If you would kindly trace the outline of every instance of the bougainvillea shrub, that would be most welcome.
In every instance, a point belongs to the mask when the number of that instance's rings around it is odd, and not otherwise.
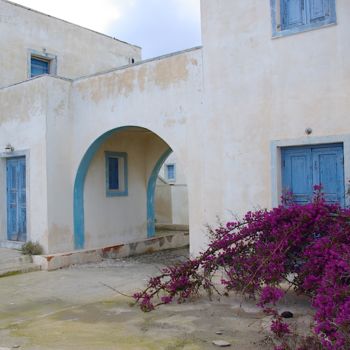
[[[279,300],[284,297],[285,291],[279,286],[283,282],[288,283],[297,293],[309,296],[311,304],[315,308],[313,348],[322,348],[332,350],[350,350],[350,210],[341,208],[338,204],[326,204],[317,186],[313,202],[303,206],[290,203],[285,204],[271,210],[260,210],[247,213],[242,220],[232,221],[210,231],[211,239],[207,250],[203,252],[196,258],[163,269],[160,275],[150,279],[145,289],[133,296],[143,311],[150,311],[160,305],[175,302],[182,303],[198,295],[202,289],[210,295],[215,292],[220,294],[232,291],[256,297],[259,305],[266,314],[274,316],[270,329],[280,341],[280,345],[275,349],[286,350],[291,349],[287,338],[291,336],[291,331],[275,307]],[[223,272],[221,283],[224,287],[219,290],[213,279],[218,271]],[[305,345],[298,345],[296,349],[306,349]]]

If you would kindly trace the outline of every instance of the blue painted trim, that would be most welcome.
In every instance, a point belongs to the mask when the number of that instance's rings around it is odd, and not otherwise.
[[[111,197],[128,196],[128,160],[127,153],[123,152],[115,152],[105,151],[105,161],[106,167],[105,165],[106,175],[106,195],[107,197]],[[112,158],[117,158],[122,161],[119,165],[120,169],[122,169],[124,177],[124,182],[122,188],[122,190],[110,190],[109,187],[109,159]],[[122,170],[119,170],[119,174],[120,172]],[[119,187],[120,185],[120,180],[119,182]]]
[[[88,149],[84,155],[78,168],[74,184],[73,199],[73,209],[74,231],[74,245],[75,249],[84,249],[85,240],[84,209],[84,187],[87,173],[92,160],[96,153],[107,138],[111,136],[113,133],[125,130],[130,128],[133,126],[126,126],[124,127],[116,128],[109,131],[105,133],[98,138],[90,145]]]
[[[282,0],[270,0],[271,12],[272,36],[272,38],[276,38],[293,35],[300,33],[317,29],[324,27],[326,27],[337,24],[336,13],[336,9],[335,0],[331,0],[331,14],[326,20],[312,23],[308,23],[304,25],[297,26],[293,28],[281,30],[281,23],[277,23],[277,2]]]
[[[169,148],[161,155],[154,168],[148,181],[147,190],[147,235],[150,239],[150,237],[154,237],[155,233],[155,191],[156,183],[158,176],[160,170],[165,161],[173,151]]]

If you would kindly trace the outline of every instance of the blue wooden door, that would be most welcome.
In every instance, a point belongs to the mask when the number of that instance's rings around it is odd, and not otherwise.
[[[282,149],[282,184],[284,192],[290,192],[295,203],[302,204],[309,203],[312,199],[314,185],[322,185],[324,195],[327,202],[332,203],[338,203],[343,206],[345,205],[344,180],[343,151],[343,145],[336,145],[319,146],[311,147],[292,147]]]
[[[17,158],[13,158],[7,159],[7,230],[8,240],[26,242],[26,168],[25,157],[19,157]]]

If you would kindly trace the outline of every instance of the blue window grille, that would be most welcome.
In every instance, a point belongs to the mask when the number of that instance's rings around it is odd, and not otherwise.
[[[128,179],[127,158],[127,154],[123,152],[105,152],[106,170],[106,193],[107,197],[120,196],[128,196]]]
[[[31,77],[33,77],[45,74],[49,74],[50,72],[50,64],[49,60],[45,60],[40,58],[35,57],[31,57]]]

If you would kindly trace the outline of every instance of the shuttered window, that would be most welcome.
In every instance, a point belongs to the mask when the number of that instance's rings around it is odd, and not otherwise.
[[[166,176],[168,181],[175,181],[175,164],[167,164],[166,167]]]
[[[32,77],[45,74],[49,74],[50,72],[50,62],[47,60],[42,59],[34,57],[32,57],[31,60],[31,77]]]
[[[294,147],[282,148],[282,179],[283,191],[291,194],[294,202],[300,204],[305,204],[311,201],[313,196],[313,189],[315,185],[321,185],[323,194],[326,201],[330,203],[338,203],[344,207],[345,203],[344,165],[343,148],[343,144],[334,144],[334,145]]]
[[[286,35],[317,28],[323,26],[336,23],[336,0],[271,0],[272,8],[272,12],[273,36],[279,36]]]
[[[121,196],[128,196],[128,183],[127,158],[127,154],[122,152],[105,152],[106,174],[106,194],[108,197]]]

